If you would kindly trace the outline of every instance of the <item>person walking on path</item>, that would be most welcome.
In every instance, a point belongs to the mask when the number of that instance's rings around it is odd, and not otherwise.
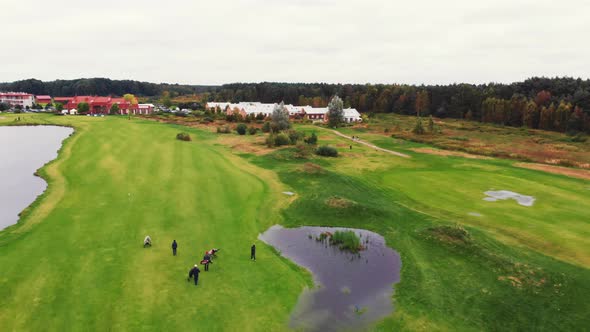
[[[172,247],[173,255],[176,256],[177,250],[177,245],[178,247],[176,240],[173,240]]]
[[[205,271],[208,271],[209,269],[209,264],[212,264],[211,256],[208,254],[205,254],[201,263],[205,266]]]
[[[256,247],[254,243],[251,247],[251,260],[257,261],[256,260]]]
[[[187,281],[190,281],[190,278],[193,277],[194,279],[195,286],[198,285],[198,280],[200,271],[196,263],[193,268],[189,271],[189,275],[187,279]]]

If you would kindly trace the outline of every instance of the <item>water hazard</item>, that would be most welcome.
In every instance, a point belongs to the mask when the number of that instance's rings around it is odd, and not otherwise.
[[[277,225],[272,227],[259,237],[260,239],[276,248],[284,256],[312,272],[317,288],[307,289],[300,295],[298,303],[292,314],[290,324],[292,328],[310,331],[333,331],[362,328],[391,314],[393,310],[392,300],[393,284],[399,281],[401,262],[399,254],[386,246],[384,238],[378,234],[366,230],[322,227],[304,227],[289,229]],[[316,240],[323,231],[333,233],[338,230],[352,230],[359,236],[366,249],[356,254],[340,250],[337,246],[332,246]]]
[[[41,178],[34,176],[34,172],[48,162],[56,158],[62,142],[66,138],[74,131],[70,128],[53,126],[14,126],[8,127],[0,126],[0,230],[17,222],[19,213],[33,202],[37,196],[44,192],[47,186],[46,182]]]

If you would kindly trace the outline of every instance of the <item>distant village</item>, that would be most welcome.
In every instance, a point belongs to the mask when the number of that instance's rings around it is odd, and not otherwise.
[[[20,110],[33,110],[35,105],[43,109],[49,109],[55,112],[55,104],[62,104],[61,114],[75,115],[79,113],[78,106],[82,103],[88,104],[88,109],[86,113],[91,115],[112,113],[113,105],[117,105],[116,109],[118,114],[151,114],[157,111],[165,111],[189,113],[189,110],[171,110],[151,104],[131,103],[123,98],[107,96],[84,96],[62,97],[53,97],[46,95],[35,95],[22,92],[0,92],[0,102]],[[265,118],[270,117],[278,104],[274,103],[248,102],[231,103],[227,102],[206,102],[205,110],[218,113],[238,114],[243,117],[254,116]],[[296,119],[306,119],[316,122],[327,122],[328,107],[296,106],[289,104],[284,106],[290,117]],[[345,108],[343,112],[344,121],[349,123],[362,121],[360,114],[355,108]]]

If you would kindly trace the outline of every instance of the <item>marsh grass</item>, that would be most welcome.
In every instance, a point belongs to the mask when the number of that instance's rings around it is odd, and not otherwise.
[[[352,231],[336,231],[332,236],[330,240],[331,244],[339,246],[341,250],[347,250],[356,253],[361,249],[361,241],[359,237]]]

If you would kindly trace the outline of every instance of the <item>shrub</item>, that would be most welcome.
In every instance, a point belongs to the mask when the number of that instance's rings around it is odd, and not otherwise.
[[[210,123],[214,121],[212,118],[207,116],[207,118],[206,116],[203,120],[203,122],[208,123]]]
[[[186,141],[191,141],[191,138],[189,134],[184,132],[183,132],[176,134],[176,138],[179,140]]]
[[[271,126],[270,122],[267,121],[266,123],[265,121],[262,127],[262,131],[265,133],[266,133],[270,132],[271,128]]]
[[[280,133],[275,136],[275,140],[274,142],[275,146],[279,146],[288,145],[291,143],[289,136],[284,133]]]
[[[241,123],[237,125],[236,130],[239,135],[245,135],[247,130],[247,126],[243,123]]]
[[[258,129],[255,127],[249,127],[248,130],[248,134],[253,135],[255,135],[257,133]]]
[[[317,135],[313,132],[310,137],[304,139],[305,143],[311,145],[316,145],[318,140]]]
[[[296,145],[299,140],[304,139],[305,135],[302,131],[289,130],[288,133],[287,133],[290,140],[291,144]]]
[[[331,243],[334,245],[339,245],[340,249],[344,250],[348,250],[354,252],[358,252],[361,248],[361,242],[359,237],[352,231],[336,231],[331,238]]]
[[[321,156],[333,157],[337,157],[338,156],[338,152],[334,147],[326,146],[321,146],[316,150],[316,154],[317,154]]]
[[[227,134],[231,133],[231,130],[229,126],[227,125],[225,126],[223,126],[217,127],[217,133],[220,133]]]

